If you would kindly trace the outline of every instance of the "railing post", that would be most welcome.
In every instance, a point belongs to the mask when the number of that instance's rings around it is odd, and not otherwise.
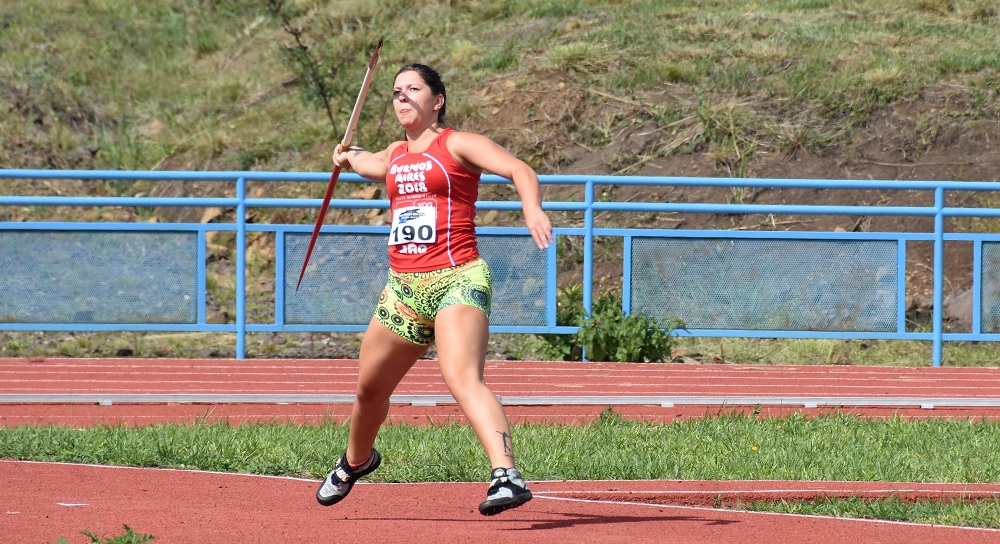
[[[933,367],[942,367],[943,329],[943,278],[944,272],[943,268],[944,254],[944,216],[943,211],[945,203],[944,196],[944,189],[941,185],[935,189],[935,209],[934,224],[935,234],[933,264],[933,295],[934,299],[932,316],[933,324]]]
[[[236,339],[236,359],[245,359],[246,314],[245,310],[246,292],[245,280],[246,272],[246,206],[245,202],[246,196],[246,180],[242,176],[237,179],[236,194],[238,201],[236,213],[237,226],[236,249],[236,310],[236,324],[237,328]]]
[[[982,274],[983,264],[982,260],[983,240],[978,240],[973,243],[973,283],[972,288],[973,292],[972,299],[972,334],[977,336],[982,334],[982,295],[983,279]]]
[[[585,312],[587,317],[591,316],[592,309],[593,285],[593,240],[594,218],[593,203],[594,205],[594,181],[588,180],[585,187],[585,202],[587,206],[585,213],[585,228],[583,274],[583,303]]]
[[[583,303],[585,314],[588,318],[592,316],[593,302],[593,246],[594,212],[593,208],[594,200],[594,184],[593,180],[587,180],[585,186],[585,201],[586,205],[585,216],[584,250],[583,271]],[[582,351],[582,360],[588,361],[585,346]]]

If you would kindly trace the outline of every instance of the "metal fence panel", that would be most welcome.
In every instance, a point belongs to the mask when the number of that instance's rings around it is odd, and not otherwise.
[[[1000,333],[1000,242],[984,242],[982,248],[981,326],[982,331],[986,333]]]
[[[525,235],[490,235],[478,234],[480,254],[489,265],[493,281],[493,303],[490,321],[491,325],[512,326],[545,326],[547,276],[545,254],[538,249],[531,236]]]
[[[287,233],[285,244],[285,324],[310,324],[363,325],[369,323],[379,294],[385,285],[388,271],[388,257],[385,234],[345,234],[323,233],[318,237],[309,268],[298,291],[295,287],[310,235],[303,233]],[[494,287],[491,325],[545,325],[546,262],[530,236],[496,235],[479,234],[479,252],[490,267]]]
[[[896,240],[774,240],[711,238],[678,239],[639,238],[633,241],[631,306],[633,310],[653,319],[681,318],[689,329],[715,329],[842,331],[895,331],[897,319],[897,287]]]
[[[286,324],[367,325],[372,316],[377,298],[387,281],[388,259],[385,234],[356,234],[322,233],[317,239],[307,272],[298,291],[296,285],[310,238],[310,233],[285,233],[285,303],[284,312]]]
[[[165,324],[191,324],[197,321],[198,284],[197,279],[197,233],[160,231],[0,231],[0,322],[10,323]]]

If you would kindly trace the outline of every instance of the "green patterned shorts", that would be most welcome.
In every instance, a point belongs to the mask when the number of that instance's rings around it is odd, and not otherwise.
[[[454,304],[461,304],[479,308],[489,317],[491,309],[492,283],[490,271],[485,261],[479,258],[460,265],[431,272],[401,273],[390,270],[388,283],[380,295],[375,316],[385,326],[407,341],[419,345],[430,345],[434,339],[434,322],[438,312],[445,307]]]

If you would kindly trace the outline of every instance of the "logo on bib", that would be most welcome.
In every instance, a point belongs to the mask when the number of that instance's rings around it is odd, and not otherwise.
[[[420,208],[410,208],[400,213],[398,216],[399,223],[402,224],[406,223],[412,220],[418,219],[424,215]]]

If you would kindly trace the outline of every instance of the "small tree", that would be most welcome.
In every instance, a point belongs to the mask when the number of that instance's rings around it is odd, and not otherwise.
[[[331,101],[335,95],[324,74],[329,73],[330,69],[322,58],[316,54],[315,47],[308,35],[305,27],[299,26],[294,22],[307,14],[307,9],[291,5],[284,0],[267,0],[267,7],[270,15],[280,23],[283,29],[294,41],[293,45],[280,45],[280,52],[296,75],[296,80],[306,102],[322,107],[325,111],[334,133],[339,133]]]

